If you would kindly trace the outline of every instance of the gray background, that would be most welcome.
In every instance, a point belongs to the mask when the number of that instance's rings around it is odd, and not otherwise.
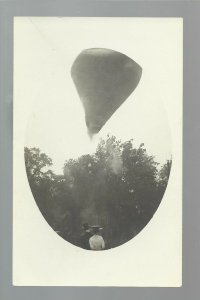
[[[200,1],[142,1],[138,2],[114,1],[83,1],[79,2],[73,1],[41,1],[0,1],[0,179],[0,296],[0,300],[51,299],[123,299],[152,300],[183,299],[198,300],[200,293],[200,223],[199,185],[200,148],[199,137],[200,128],[199,115],[200,110],[199,97],[200,63],[200,36],[199,32],[200,24]],[[184,24],[184,103],[183,170],[183,286],[179,288],[122,288],[58,287],[12,287],[12,145],[13,77],[13,16],[100,16],[153,17],[183,17]]]

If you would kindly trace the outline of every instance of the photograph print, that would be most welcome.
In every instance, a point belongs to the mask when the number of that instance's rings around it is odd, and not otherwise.
[[[107,19],[102,30],[102,19],[96,20],[96,28],[94,18],[48,18],[24,17],[15,19],[15,108],[16,122],[23,122],[22,127],[15,131],[16,158],[19,153],[21,164],[23,148],[23,163],[17,173],[23,172],[23,185],[31,197],[32,204],[38,211],[41,220],[45,221],[50,231],[63,242],[90,254],[99,252],[106,253],[119,247],[122,252],[125,245],[135,240],[151,223],[159,213],[168,188],[173,168],[178,168],[177,154],[181,145],[173,141],[175,123],[169,113],[172,106],[178,121],[177,128],[181,130],[181,80],[178,76],[181,72],[181,54],[180,37],[173,45],[168,43],[154,18],[150,21],[149,34],[145,30],[145,21],[141,18],[132,23],[127,19]],[[181,27],[169,20],[169,27],[176,29],[174,35],[181,36]],[[173,55],[178,65],[170,62]],[[113,30],[115,22],[117,33]],[[123,35],[124,27],[128,33]],[[180,52],[174,52],[179,46]],[[176,138],[181,142],[181,135]],[[176,83],[178,77],[178,92]]]

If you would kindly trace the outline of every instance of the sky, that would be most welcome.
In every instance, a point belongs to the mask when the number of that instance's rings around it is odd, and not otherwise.
[[[25,139],[25,147],[37,147],[53,159],[53,170],[57,173],[61,173],[65,160],[94,152],[100,139],[105,138],[107,134],[114,135],[123,141],[133,139],[136,147],[143,143],[149,154],[154,156],[156,161],[162,164],[172,156],[172,149],[168,100],[176,99],[177,91],[176,80],[180,70],[177,61],[179,61],[179,42],[176,30],[173,24],[173,20],[166,22],[166,19],[118,18],[112,19],[100,18],[94,22],[94,18],[44,18],[27,17],[18,19],[15,28],[15,74],[19,75],[15,81],[15,93],[19,97],[26,97],[28,110],[27,119],[27,127]],[[111,117],[99,133],[92,141],[88,136],[84,116],[84,111],[70,73],[72,64],[77,56],[82,50],[96,47],[112,49],[126,54],[140,65],[143,70],[141,79],[137,87],[129,97]]]

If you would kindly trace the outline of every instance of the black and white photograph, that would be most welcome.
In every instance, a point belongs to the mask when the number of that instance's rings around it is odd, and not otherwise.
[[[181,286],[181,188],[182,148],[182,20],[178,18],[106,18],[16,17],[14,21],[14,196],[13,225],[14,234],[13,263],[13,282],[17,285],[36,285],[155,286]]]

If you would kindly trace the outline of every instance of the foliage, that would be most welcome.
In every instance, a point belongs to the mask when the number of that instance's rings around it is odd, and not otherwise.
[[[80,237],[82,224],[86,222],[92,225],[97,224],[103,227],[103,235],[105,239],[107,248],[115,247],[125,242],[133,237],[149,222],[159,205],[167,185],[171,167],[171,161],[167,161],[158,172],[158,162],[155,162],[154,157],[147,154],[143,143],[138,148],[134,148],[133,140],[122,142],[113,136],[107,136],[106,140],[101,140],[94,154],[83,155],[77,159],[70,159],[65,162],[63,175],[56,175],[50,170],[43,171],[44,167],[51,167],[52,161],[46,154],[42,153],[37,148],[25,149],[25,159],[27,174],[31,189],[38,205],[42,213],[51,226],[56,231],[64,238],[74,244],[80,246]]]

